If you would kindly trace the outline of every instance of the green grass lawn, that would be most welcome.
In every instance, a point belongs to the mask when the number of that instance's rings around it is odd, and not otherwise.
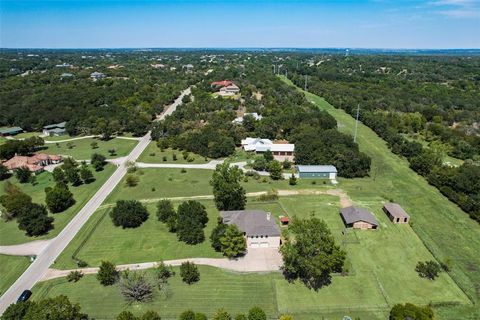
[[[123,310],[129,310],[137,314],[141,314],[148,310],[156,310],[165,319],[176,319],[181,312],[189,309],[205,313],[211,317],[217,309],[224,308],[232,314],[245,313],[253,306],[259,306],[265,310],[269,316],[276,316],[275,279],[281,279],[281,274],[242,274],[224,271],[213,267],[199,266],[200,276],[200,282],[190,285],[183,283],[179,275],[179,268],[175,268],[176,275],[169,280],[171,294],[170,298],[157,297],[151,302],[143,304],[127,304],[121,295],[117,285],[105,287],[100,284],[93,274],[85,276],[77,283],[70,283],[63,279],[58,279],[46,282],[40,282],[33,289],[34,294],[32,298],[36,299],[63,294],[68,296],[71,302],[81,303],[82,311],[97,319],[112,319]]]
[[[196,154],[189,152],[187,159],[184,159],[182,151],[169,148],[162,151],[157,146],[155,141],[152,141],[140,156],[137,162],[152,163],[174,163],[183,164],[187,163],[192,164],[202,164],[207,163],[212,160]],[[177,160],[173,160],[173,155],[176,154]],[[188,158],[192,158],[192,161],[187,161]],[[166,161],[163,160],[163,157],[166,157]]]
[[[15,256],[0,255],[0,296],[9,288],[22,273],[26,270],[30,263],[29,257]]]
[[[454,280],[468,296],[472,300],[478,303],[480,299],[480,254],[480,226],[458,207],[438,192],[438,190],[427,183],[424,178],[409,169],[407,161],[391,153],[385,142],[374,133],[371,129],[360,123],[358,127],[358,142],[361,150],[369,155],[372,159],[372,173],[370,178],[348,180],[340,178],[340,187],[346,191],[351,198],[364,204],[391,199],[401,204],[412,217],[413,229],[428,249],[439,260],[452,259],[453,265],[450,274]],[[353,134],[356,121],[342,110],[336,109],[323,99],[310,93],[306,93],[307,98],[321,108],[327,111],[336,118],[340,131]]]
[[[63,142],[52,144],[45,144],[46,149],[41,151],[50,154],[55,154],[59,155],[70,156],[78,160],[90,160],[92,153],[98,153],[110,158],[122,157],[128,155],[138,142],[139,141],[134,140],[120,139],[114,138],[110,140],[106,141],[94,138],[88,138],[86,139],[82,139],[69,142]],[[116,153],[114,156],[110,156],[108,149],[115,149]],[[96,149],[92,149],[91,142],[95,142],[99,145]],[[68,148],[67,144],[72,144],[72,149]]]
[[[62,213],[58,213],[53,215],[55,219],[54,228],[46,235],[38,237],[29,237],[24,234],[24,231],[19,230],[15,220],[7,221],[0,219],[0,245],[7,245],[18,244],[34,240],[51,238],[57,235],[71,219],[85,204],[111,175],[115,169],[115,166],[108,164],[103,171],[98,172],[92,171],[96,180],[89,184],[76,187],[69,187],[73,194],[76,201],[74,205]],[[45,194],[44,189],[49,186],[53,186],[54,182],[51,173],[45,171],[37,176],[37,184],[33,185],[29,183],[23,184],[19,184],[14,177],[7,179],[17,185],[26,193],[32,197],[33,202],[45,204]],[[3,194],[5,181],[0,181],[0,189]]]
[[[77,257],[85,261],[91,266],[98,266],[102,260],[108,260],[118,264],[123,264],[195,257],[222,257],[211,248],[209,238],[212,229],[216,226],[218,213],[212,201],[200,201],[206,206],[209,218],[209,222],[204,230],[206,239],[203,243],[196,245],[189,245],[178,241],[175,233],[170,233],[165,224],[157,220],[156,211],[156,203],[148,204],[147,207],[150,213],[149,219],[139,227],[134,229],[124,229],[114,226],[108,214],[108,210],[100,210],[96,212],[56,261],[55,268],[67,269],[77,267],[71,257],[77,251]],[[182,202],[175,202],[176,206]]]

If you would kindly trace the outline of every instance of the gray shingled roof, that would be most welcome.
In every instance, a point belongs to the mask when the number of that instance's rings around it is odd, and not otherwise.
[[[367,210],[363,208],[355,207],[351,206],[349,207],[340,209],[340,212],[346,224],[351,224],[356,222],[361,221],[367,222],[373,225],[378,226],[378,223],[372,213],[371,213]]]
[[[223,222],[227,224],[235,224],[241,231],[245,232],[247,236],[280,236],[280,231],[275,221],[275,219],[272,215],[269,219],[268,217],[268,213],[264,211],[260,210],[241,210],[237,211],[220,211],[220,214],[223,219]]]
[[[384,207],[393,217],[404,218],[404,217],[408,218],[410,217],[409,214],[405,212],[405,211],[399,204],[395,203],[386,203],[385,202]]]

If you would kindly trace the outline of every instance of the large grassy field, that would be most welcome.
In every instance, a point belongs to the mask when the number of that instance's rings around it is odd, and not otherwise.
[[[139,141],[115,138],[105,141],[94,138],[86,138],[88,139],[83,139],[66,142],[44,144],[47,149],[41,151],[50,154],[55,154],[59,155],[70,156],[78,160],[90,160],[92,153],[98,153],[110,158],[122,157],[128,155],[130,152]],[[115,149],[116,151],[115,155],[111,156],[108,151],[110,149]],[[99,146],[94,149],[90,146],[92,142],[96,142]],[[67,147],[71,144],[72,148]]]
[[[273,279],[281,279],[280,274],[241,274],[224,271],[213,267],[199,266],[200,276],[200,282],[190,285],[183,283],[179,275],[179,269],[175,267],[176,275],[169,282],[172,295],[167,299],[157,296],[152,302],[144,304],[127,304],[122,297],[117,285],[106,287],[101,286],[93,274],[86,276],[77,283],[68,283],[64,278],[37,284],[33,290],[35,299],[48,296],[54,296],[62,294],[67,295],[71,301],[81,303],[82,310],[97,319],[112,319],[123,310],[129,310],[135,313],[140,314],[148,310],[157,310],[163,319],[177,319],[179,314],[184,311],[190,309],[213,316],[216,309],[224,308],[233,314],[245,313],[253,306],[257,305],[261,307],[271,316],[276,314],[275,284]]]
[[[212,159],[209,159],[193,153],[188,153],[188,158],[184,159],[182,151],[178,150],[174,150],[170,148],[162,150],[158,148],[155,141],[151,141],[137,161],[147,163],[174,163],[183,164],[187,163],[192,164],[202,164],[207,163]],[[173,156],[175,154],[178,160],[173,160]],[[186,160],[189,158],[193,159],[190,161]],[[166,156],[165,161],[163,160]]]
[[[248,208],[269,211],[276,216],[283,215],[305,217],[313,215],[326,221],[339,244],[347,251],[349,276],[334,276],[331,285],[316,292],[308,289],[301,283],[289,283],[278,274],[254,275],[260,290],[274,290],[266,309],[278,313],[292,313],[299,319],[314,319],[320,315],[334,318],[339,315],[363,316],[367,319],[383,319],[393,304],[413,301],[418,304],[439,303],[455,303],[468,306],[469,300],[447,273],[442,273],[438,279],[431,281],[420,278],[414,270],[417,262],[433,258],[409,225],[393,225],[381,210],[381,202],[372,202],[370,206],[380,224],[380,230],[350,232],[342,236],[343,224],[339,215],[339,198],[323,194],[321,196],[303,196],[281,197],[278,201],[264,202],[249,201]],[[118,263],[130,263],[192,257],[220,256],[209,247],[209,241],[197,246],[189,246],[178,242],[154,216],[138,229],[126,230],[114,227],[108,215],[97,224],[103,213],[98,211],[93,218],[57,261],[56,268],[75,267],[71,254],[79,248],[77,256],[93,265],[98,265],[103,258]],[[208,268],[201,268],[205,270],[215,270],[215,274],[221,278],[218,284],[209,283],[213,292],[224,291],[224,299],[210,303],[198,310],[211,314],[219,307],[224,307],[228,310],[239,310],[230,304],[229,300],[249,301],[250,305],[241,303],[247,308],[253,305],[250,291],[242,291],[246,276]],[[100,318],[109,313],[115,314],[121,311],[121,298],[116,295],[104,306],[92,305],[91,295],[103,297],[106,290],[94,281],[89,283],[90,296],[80,291],[72,294],[82,306],[86,306],[92,315]],[[40,288],[49,288],[48,295],[64,293],[70,294],[75,286],[62,280],[54,280],[41,285]],[[169,312],[177,300],[163,300],[158,298],[150,306],[164,315],[173,315]],[[213,226],[218,212],[210,201],[202,201],[208,208],[210,221],[206,231],[207,236]],[[191,295],[184,302],[184,308],[198,309],[196,297]],[[223,288],[223,276],[228,277],[230,289]],[[137,307],[143,311],[148,305]],[[179,289],[173,286],[173,295]]]
[[[440,261],[451,258],[453,265],[450,274],[454,280],[473,302],[480,303],[480,226],[458,207],[438,192],[438,190],[427,183],[424,178],[409,169],[407,161],[391,153],[384,141],[380,138],[368,127],[360,123],[358,127],[358,142],[361,150],[369,155],[372,159],[372,173],[370,178],[348,180],[340,179],[341,188],[348,192],[349,196],[355,200],[360,200],[366,204],[377,201],[392,199],[401,204],[412,217],[413,229],[428,249]],[[310,93],[306,93],[307,99],[336,118],[340,131],[353,134],[356,121],[342,110],[336,109],[323,99]],[[462,318],[475,317],[479,314],[478,307],[473,307],[470,312],[462,310]],[[445,316],[453,319],[457,317],[454,312],[444,311]]]
[[[0,255],[0,296],[7,290],[24,271],[29,266],[30,262],[29,257],[15,256]]]
[[[51,238],[57,235],[71,219],[85,204],[111,175],[116,168],[112,165],[108,164],[103,171],[97,172],[93,170],[95,181],[89,184],[76,187],[69,187],[74,196],[76,203],[64,212],[52,215],[55,218],[54,227],[48,234],[40,237],[29,237],[24,234],[24,231],[19,230],[15,220],[7,221],[0,219],[0,245],[9,245],[22,243],[35,240]],[[23,184],[18,183],[16,179],[12,177],[4,181],[0,181],[0,192],[3,193],[5,181],[10,181],[20,187],[26,193],[32,197],[33,202],[45,204],[45,193],[44,189],[55,184],[51,173],[45,171],[38,175],[35,186],[29,183]]]

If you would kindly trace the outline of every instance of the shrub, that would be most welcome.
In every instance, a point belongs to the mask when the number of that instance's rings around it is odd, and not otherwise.
[[[181,171],[181,173],[185,173],[188,171],[184,168],[182,168]]]
[[[154,288],[151,282],[147,278],[145,273],[141,272],[130,272],[129,270],[125,270],[121,275],[119,283],[119,287],[120,291],[124,297],[128,302],[143,302],[150,301],[153,297],[154,292]]]
[[[25,183],[29,182],[32,176],[32,172],[30,171],[28,167],[24,166],[24,167],[17,168],[15,171],[15,175],[17,179],[20,183]]]
[[[248,320],[267,320],[265,312],[259,307],[254,307],[250,309],[248,313]]]
[[[88,265],[88,263],[86,261],[79,259],[76,262],[78,267],[81,268],[87,267]]]
[[[173,161],[177,161],[177,156],[174,152],[172,156]]]
[[[182,279],[182,281],[190,285],[191,284],[199,281],[200,279],[200,274],[196,265],[192,262],[187,261],[187,262],[182,263],[180,267],[180,275]]]
[[[259,201],[273,201],[278,200],[278,191],[274,190],[271,190],[264,194],[261,194],[258,198]]]
[[[125,179],[126,186],[130,187],[134,187],[138,185],[139,181],[139,177],[135,175],[131,174],[128,174],[126,177],[126,181]]]
[[[162,161],[166,162],[167,160],[167,156],[163,156],[162,159]]]
[[[72,271],[66,276],[67,281],[72,282],[77,282],[83,277],[83,273],[80,271]]]
[[[118,280],[119,274],[114,264],[108,261],[102,261],[98,272],[96,277],[103,286],[107,286],[112,285]]]
[[[296,176],[292,173],[292,174],[289,179],[289,185],[297,185],[297,180]]]

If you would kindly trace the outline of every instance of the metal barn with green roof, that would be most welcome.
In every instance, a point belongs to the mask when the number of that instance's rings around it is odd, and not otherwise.
[[[337,171],[336,167],[332,165],[298,165],[297,168],[299,178],[312,178],[329,179],[334,180],[336,179]]]

